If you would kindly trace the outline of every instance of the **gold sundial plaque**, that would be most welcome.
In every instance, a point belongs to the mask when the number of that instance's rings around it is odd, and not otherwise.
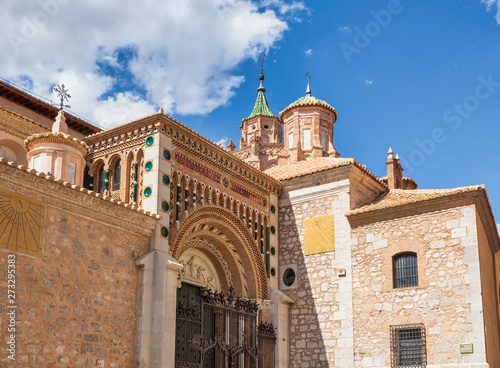
[[[335,239],[334,214],[319,216],[313,218],[305,219],[305,241],[304,254],[308,255],[327,252],[335,250]]]
[[[45,213],[45,203],[4,189],[0,187],[0,248],[22,253],[38,257],[42,256]]]

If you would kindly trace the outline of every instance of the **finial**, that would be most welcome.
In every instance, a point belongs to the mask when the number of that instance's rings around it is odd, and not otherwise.
[[[64,113],[65,112],[61,109],[58,113],[54,122],[52,126],[52,130],[53,132],[57,132],[68,133],[68,128],[66,123],[66,119]]]
[[[388,160],[393,159],[393,152],[391,146],[388,151]]]
[[[71,95],[67,92],[70,92],[66,89],[64,84],[61,85],[57,84],[57,86],[53,89],[57,94],[60,99],[60,110],[63,110],[64,107],[69,108],[72,106],[68,105],[64,105],[64,100],[69,101],[69,98],[71,98]]]
[[[399,161],[400,159],[399,154],[396,154],[395,159],[395,160]]]
[[[236,147],[231,138],[228,144],[227,143],[226,149],[229,151],[234,151],[235,147]]]
[[[261,71],[259,76],[260,84],[260,85],[257,91],[260,92],[260,91],[265,92],[265,88],[263,86],[264,77],[263,70],[263,60],[266,55],[264,52],[261,52],[260,56],[259,54],[259,59],[261,59]]]
[[[163,108],[160,107],[157,113],[162,114],[164,114],[164,112]]]
[[[310,74],[308,71],[306,74],[308,81],[306,92],[306,96],[311,97],[311,90],[309,81],[310,79]]]

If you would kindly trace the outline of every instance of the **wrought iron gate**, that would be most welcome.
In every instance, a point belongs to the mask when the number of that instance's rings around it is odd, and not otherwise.
[[[275,339],[272,325],[265,325],[257,326],[257,318],[258,304],[245,299],[233,298],[232,289],[227,297],[221,293],[204,290],[188,284],[183,284],[178,291],[178,297],[176,331],[176,368],[254,368],[261,367],[272,368],[274,364],[274,351]]]

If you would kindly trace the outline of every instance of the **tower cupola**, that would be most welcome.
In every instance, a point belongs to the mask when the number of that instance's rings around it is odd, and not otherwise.
[[[72,184],[83,185],[83,174],[85,166],[85,157],[87,153],[87,147],[86,143],[68,134],[68,129],[63,110],[60,110],[52,126],[52,132],[32,135],[25,140],[25,146],[28,152],[27,157],[29,168],[50,174],[57,179],[61,179]]]
[[[316,157],[339,157],[339,153],[336,150],[333,143],[333,125],[337,119],[336,109],[326,102],[313,96],[311,90],[309,80],[309,73],[307,73],[308,78],[308,82],[305,96],[298,99],[279,113],[284,126],[284,149],[289,157],[289,163],[305,160]]]

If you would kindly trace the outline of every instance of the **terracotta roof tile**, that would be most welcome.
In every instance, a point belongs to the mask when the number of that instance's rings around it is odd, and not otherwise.
[[[338,167],[350,165],[356,163],[354,159],[350,158],[341,158],[319,157],[291,164],[272,167],[264,172],[279,180],[285,180],[297,177]]]
[[[471,192],[484,189],[484,185],[479,185],[475,186],[471,186],[447,189],[416,189],[412,190],[392,189],[388,192],[385,193],[373,201],[363,206],[353,210],[346,214],[348,216],[355,215],[368,212],[392,208],[414,203],[427,201],[433,199],[441,198],[457,194]]]

